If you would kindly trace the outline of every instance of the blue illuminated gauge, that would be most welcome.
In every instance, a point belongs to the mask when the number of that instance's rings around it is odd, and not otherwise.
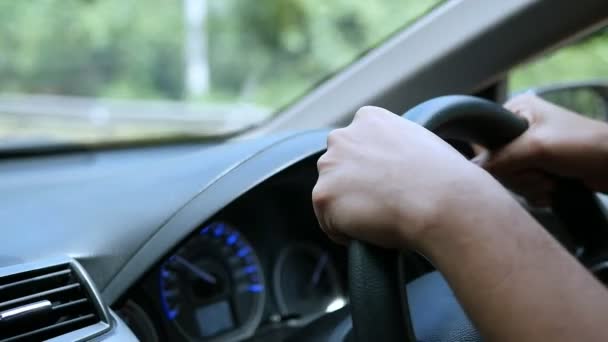
[[[252,333],[262,318],[265,292],[262,269],[252,247],[237,230],[224,223],[216,222],[202,228],[198,234],[189,240],[173,255],[163,262],[159,272],[161,304],[166,318],[174,324],[179,332],[190,340],[207,341],[240,339]]]

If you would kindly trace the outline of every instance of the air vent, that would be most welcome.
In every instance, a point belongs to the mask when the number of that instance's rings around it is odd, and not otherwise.
[[[0,341],[38,341],[50,339],[61,336],[70,340],[74,340],[103,333],[110,328],[108,316],[97,295],[82,268],[74,260],[64,260],[59,263],[49,263],[0,269]]]

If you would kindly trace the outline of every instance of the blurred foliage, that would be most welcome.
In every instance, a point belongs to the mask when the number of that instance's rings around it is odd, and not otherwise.
[[[520,91],[535,87],[568,82],[595,80],[601,79],[608,80],[608,28],[604,28],[577,42],[558,49],[554,52],[514,69],[509,78],[510,89],[514,91]]]
[[[208,10],[205,28],[208,45],[207,62],[211,71],[211,87],[209,93],[191,100],[184,90],[184,19],[182,2],[175,0],[39,0],[35,1],[0,1],[0,92],[35,93],[118,98],[190,100],[202,102],[249,102],[277,109],[286,105],[381,41],[437,4],[441,0],[377,0],[373,2],[361,2],[345,0],[206,0]]]
[[[130,1],[39,0],[35,1],[0,1],[0,91],[5,92],[17,92],[90,96],[160,98],[179,98],[182,92],[181,21],[181,8],[173,1],[158,0]]]
[[[184,84],[186,30],[183,0],[37,0],[33,1],[0,1],[0,93],[50,94],[108,98],[190,101],[198,104],[241,103],[266,107],[275,112],[298,98],[437,5],[443,0],[378,0],[371,2],[340,0],[205,0],[207,12],[203,33],[208,49],[204,59],[210,70],[210,91],[200,96],[189,95]],[[512,89],[518,90],[563,81],[608,78],[608,30],[604,29],[577,43],[518,68],[511,75]],[[22,129],[23,123],[0,124],[0,137]]]

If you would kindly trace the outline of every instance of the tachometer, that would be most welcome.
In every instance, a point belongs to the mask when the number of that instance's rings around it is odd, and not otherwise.
[[[205,227],[162,264],[159,275],[161,301],[166,318],[175,324],[179,331],[190,339],[206,341],[221,339],[237,339],[251,332],[258,325],[262,315],[264,299],[264,279],[259,261],[252,247],[237,230],[224,223],[216,222]]]
[[[286,247],[280,254],[274,269],[273,285],[277,303],[283,315],[294,315],[305,319],[312,318],[323,313],[334,311],[345,305],[345,300],[340,282],[340,278],[329,254],[314,245],[306,244],[297,244]]]

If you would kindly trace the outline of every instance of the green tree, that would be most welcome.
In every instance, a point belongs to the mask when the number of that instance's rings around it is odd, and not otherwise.
[[[207,0],[207,25],[200,30],[206,30],[211,78],[210,91],[200,98],[190,99],[184,88],[184,30],[183,3],[179,1],[156,0],[38,0],[36,1],[0,1],[0,91],[119,98],[192,100],[207,102],[244,102],[267,106],[275,110],[288,104],[435,5],[440,0],[381,0],[370,2],[311,0]]]

